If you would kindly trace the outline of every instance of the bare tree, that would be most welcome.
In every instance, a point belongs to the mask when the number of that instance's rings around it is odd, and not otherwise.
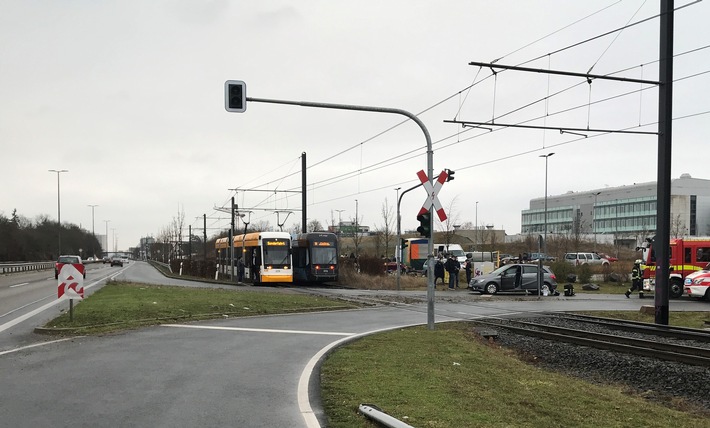
[[[311,219],[307,224],[307,228],[308,232],[323,231],[323,227],[319,220],[315,219]]]
[[[687,234],[687,228],[683,219],[681,219],[681,215],[679,214],[671,221],[671,235],[677,239],[682,237]]]
[[[251,223],[248,228],[248,231],[256,232],[273,231],[273,229],[268,220],[258,220],[258,221]]]
[[[353,232],[354,230],[353,237],[353,241],[355,248],[355,254],[358,258],[360,254],[360,247],[362,243],[363,237],[359,230],[358,230],[361,224],[362,226],[363,216],[358,216],[358,218],[351,218],[352,224],[354,225]]]
[[[169,225],[167,231],[170,241],[173,245],[172,252],[173,256],[179,258],[182,254],[182,237],[184,230],[185,215],[184,210],[178,208],[178,212]]]
[[[455,211],[456,202],[458,197],[457,194],[451,201],[446,211],[447,217],[444,222],[437,221],[440,227],[438,228],[444,233],[444,244],[447,246],[452,243],[455,232],[454,226],[458,226],[459,213]]]
[[[378,230],[382,235],[382,239],[384,242],[384,253],[388,258],[389,255],[394,253],[394,248],[391,254],[390,250],[391,244],[393,240],[393,235],[396,231],[394,226],[396,214],[393,214],[393,207],[389,206],[387,198],[386,197],[381,209],[383,221],[382,227]]]

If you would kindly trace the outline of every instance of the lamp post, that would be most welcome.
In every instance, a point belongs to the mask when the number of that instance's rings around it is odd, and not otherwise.
[[[105,224],[105,242],[106,247],[105,249],[107,258],[109,255],[109,250],[108,231],[108,223],[112,220],[104,220]]]
[[[95,239],[95,230],[94,225],[95,227],[94,218],[95,220],[94,213],[94,208],[100,205],[94,205],[90,204],[87,206],[91,207],[92,213],[92,234]],[[92,257],[95,256],[95,252],[93,255],[92,253]],[[92,247],[93,249],[93,245],[92,243]]]
[[[355,227],[354,244],[355,242],[355,255],[356,261],[359,257],[358,238],[359,227],[358,222],[358,201],[359,200],[355,199],[356,205]]]
[[[594,240],[594,252],[596,252],[597,242],[596,229],[595,212],[597,203],[597,199],[598,195],[602,192],[596,192],[592,195],[594,195],[594,205],[592,211],[592,224]]]
[[[544,207],[544,239],[542,252],[546,253],[546,247],[547,241],[546,237],[547,233],[547,198],[548,190],[547,192],[548,186],[548,158],[555,154],[552,152],[545,155],[539,155],[539,157],[545,158],[545,184]]]
[[[70,172],[67,170],[56,170],[52,169],[48,172],[55,172],[57,175],[57,188],[58,222],[58,252],[57,256],[61,255],[61,211],[60,206],[61,208],[60,201],[60,174],[66,172]]]
[[[478,205],[479,201],[476,201],[475,204],[475,229],[474,227],[475,233],[475,239],[476,251],[480,250],[477,248],[479,239],[478,238],[479,233],[478,230]]]
[[[342,225],[341,214],[341,213],[345,211],[345,210],[340,209],[342,210],[335,210],[339,215],[339,220],[337,232],[338,232],[338,237],[340,234]]]

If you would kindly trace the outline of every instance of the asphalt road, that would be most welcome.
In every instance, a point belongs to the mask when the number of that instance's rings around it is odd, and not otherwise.
[[[31,334],[32,327],[63,308],[59,304],[8,328],[8,316],[0,319],[0,425],[18,427],[144,426],[149,427],[318,427],[323,421],[318,394],[317,377],[312,377],[317,363],[329,348],[371,332],[427,322],[425,292],[388,292],[320,288],[313,292],[397,303],[346,311],[227,319],[154,327],[104,336],[61,339]],[[463,291],[437,292],[436,321],[440,322],[494,315],[513,315],[546,310],[637,310],[641,304],[653,304],[652,300],[626,299],[622,296],[577,294],[573,297],[536,298],[500,297],[489,299]],[[104,277],[183,286],[201,286],[197,283],[165,278],[146,263],[132,262],[123,269],[106,270]],[[710,304],[685,300],[671,302],[672,310],[710,310]],[[289,289],[268,287],[258,289],[265,292],[300,292]],[[237,290],[256,288],[226,285]],[[98,282],[91,288],[98,289],[102,284]]]

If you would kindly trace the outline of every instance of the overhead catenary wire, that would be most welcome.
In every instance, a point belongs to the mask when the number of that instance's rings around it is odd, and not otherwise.
[[[366,143],[373,140],[391,130],[402,124],[407,122],[409,120],[404,120],[371,137],[347,149],[341,151],[333,155],[313,164],[308,167],[309,169],[319,165],[323,163],[333,159],[349,151],[356,147],[360,147],[362,151],[362,146]],[[482,81],[477,82],[475,78],[473,83],[466,88],[447,98],[422,111],[419,114],[426,112],[449,100],[454,96],[459,96],[464,91],[469,90],[478,83]],[[338,175],[339,178],[335,178],[335,177],[323,180],[317,183],[323,185],[313,188],[319,188],[325,186],[328,181],[332,183],[339,182],[347,179],[347,173]],[[362,166],[353,173],[359,176],[362,174],[367,173],[368,168],[375,170],[380,169],[373,166]],[[622,29],[644,22],[654,17],[652,17],[645,20],[637,22],[633,24],[622,27]],[[294,175],[298,173],[293,173],[285,176],[281,177],[281,180]],[[450,146],[454,144],[451,144],[439,147],[436,149],[439,150]],[[677,10],[686,7],[691,4],[697,3],[698,2],[693,2],[676,9]],[[707,46],[692,50],[696,51],[707,48]],[[421,148],[418,148],[413,151],[406,152],[410,153],[421,150]],[[693,51],[690,51],[685,53],[674,55],[678,56],[686,54]],[[571,47],[579,45],[584,42],[580,42],[569,47]],[[457,132],[455,135],[458,139],[461,133]],[[442,139],[436,143],[442,143],[446,140]],[[469,139],[464,139],[455,143],[460,143]],[[695,74],[698,75],[704,74],[707,72],[703,72]],[[599,37],[596,37],[592,39],[587,39],[587,41],[596,39]],[[604,34],[607,35],[614,32],[612,31]],[[392,165],[398,163],[395,161],[393,161]],[[632,69],[636,67],[631,67],[626,70]],[[657,60],[655,60],[650,63],[657,62]],[[558,50],[556,52],[560,52],[563,50]],[[618,29],[613,31],[620,31]],[[460,106],[459,109],[460,112]],[[457,114],[458,117],[458,111]]]

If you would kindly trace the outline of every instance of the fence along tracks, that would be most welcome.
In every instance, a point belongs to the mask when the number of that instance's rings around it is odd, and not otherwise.
[[[491,327],[501,327],[520,334],[596,348],[683,363],[688,364],[710,367],[710,347],[701,347],[710,341],[710,332],[685,328],[662,326],[651,324],[575,315],[571,316],[555,314],[554,317],[571,323],[576,322],[611,330],[619,330],[651,336],[664,337],[662,341],[636,337],[599,332],[581,328],[573,328],[508,319],[502,320],[475,320],[477,324],[485,325]],[[675,340],[683,340],[686,344],[675,343]]]

